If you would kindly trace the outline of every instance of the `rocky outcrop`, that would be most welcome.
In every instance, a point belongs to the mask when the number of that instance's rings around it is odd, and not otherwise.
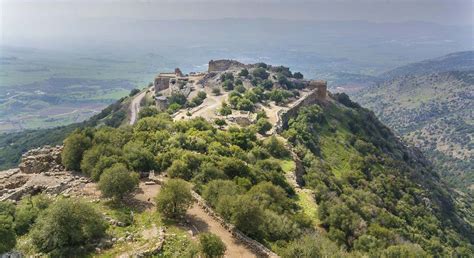
[[[0,201],[6,200],[17,201],[26,195],[33,195],[39,193],[44,193],[52,195],[62,194],[67,195],[82,195],[81,189],[87,184],[91,183],[90,179],[80,174],[65,170],[61,163],[61,156],[62,146],[44,146],[44,147],[31,150],[25,153],[22,158],[19,168],[0,172]]]
[[[22,159],[19,168],[22,173],[31,174],[37,174],[42,172],[53,171],[57,172],[65,170],[61,163],[61,153],[64,146],[57,146],[53,147],[49,146],[44,146],[44,147],[33,149],[28,151],[22,155]]]

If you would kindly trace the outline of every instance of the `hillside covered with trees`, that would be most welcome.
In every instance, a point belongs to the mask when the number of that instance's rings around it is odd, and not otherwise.
[[[472,110],[474,109],[472,92],[474,83],[474,65],[473,51],[456,53],[439,58],[401,67],[387,74],[387,79],[375,86],[369,87],[355,94],[354,98],[363,106],[373,110],[380,119],[413,146],[420,148],[429,159],[435,164],[436,168],[443,178],[453,186],[463,191],[472,193],[474,186],[473,140],[474,134],[472,121],[473,117]]]

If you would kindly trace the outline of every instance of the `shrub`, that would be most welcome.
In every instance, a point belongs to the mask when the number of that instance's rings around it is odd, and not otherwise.
[[[232,110],[225,101],[223,101],[220,109],[219,110],[219,114],[223,116],[226,116],[232,114]]]
[[[242,93],[243,93],[247,90],[246,89],[243,85],[238,85],[234,88],[237,92]]]
[[[304,78],[303,74],[299,72],[295,72],[293,75],[294,78],[297,79],[303,79]]]
[[[234,77],[232,73],[226,73],[228,72],[221,74],[220,79],[221,81],[225,81],[227,80],[232,82],[234,81]]]
[[[226,247],[222,240],[216,235],[212,233],[201,233],[199,236],[199,242],[200,250],[203,256],[209,258],[222,257],[226,251]]]
[[[125,160],[130,168],[131,170],[141,172],[146,172],[156,168],[153,154],[149,150],[143,146],[143,143],[139,142],[130,141],[130,142],[126,144],[123,148],[123,152]]]
[[[78,200],[68,199],[62,199],[49,206],[39,217],[31,232],[31,238],[33,243],[38,250],[44,253],[48,253],[52,256],[77,256],[82,248],[94,244],[100,238],[105,235],[105,231],[107,227],[102,215],[98,212],[89,204]]]
[[[0,254],[2,254],[11,250],[15,247],[16,243],[16,237],[14,228],[13,219],[11,216],[3,215],[5,214],[0,214]]]
[[[229,91],[233,90],[234,88],[233,82],[229,80],[225,80],[227,81],[224,81],[222,86],[224,90]]]
[[[182,108],[182,105],[181,105],[177,103],[173,103],[169,105],[168,108],[168,113],[172,114],[176,112],[177,111]]]
[[[221,91],[219,87],[215,87],[212,89],[212,93],[216,96],[220,95],[221,93]]]
[[[260,85],[262,87],[267,90],[270,90],[273,86],[273,82],[271,80],[265,79],[267,80],[263,80]]]
[[[83,132],[77,131],[67,137],[64,142],[64,148],[61,154],[62,162],[66,169],[71,170],[80,171],[80,163],[82,159],[84,151],[88,149],[91,145],[91,141],[89,137],[87,137]]]
[[[249,71],[245,68],[243,69],[239,72],[239,76],[247,77],[249,75]]]
[[[49,206],[51,202],[49,198],[44,195],[37,195],[33,197],[29,196],[22,199],[17,206],[15,214],[15,230],[18,235],[23,235],[27,233],[36,220],[40,212],[45,209]]]
[[[157,209],[167,218],[177,218],[181,217],[185,214],[187,209],[191,206],[193,202],[193,198],[191,194],[191,190],[187,182],[181,179],[169,179],[163,187],[159,193],[156,198]]]
[[[267,132],[272,128],[272,124],[266,119],[265,118],[261,118],[257,120],[256,125],[257,132],[258,132],[263,135]]]
[[[285,145],[274,136],[271,136],[271,137],[265,140],[263,144],[263,147],[267,149],[270,153],[273,156],[279,158],[287,157],[290,153],[289,152],[286,148]]]
[[[129,94],[130,98],[131,97],[139,93],[140,91],[141,90],[135,88],[131,90]]]
[[[206,92],[202,91],[199,91],[197,95],[197,97],[201,98],[202,99],[206,99],[207,95]]]
[[[204,190],[202,195],[205,200],[212,206],[216,207],[218,203],[219,199],[226,195],[233,196],[240,194],[242,192],[241,189],[233,182],[234,181],[217,179],[218,180],[213,180],[208,183],[208,184],[204,186]]]
[[[170,105],[176,103],[180,105],[181,106],[183,106],[186,102],[187,100],[185,95],[181,93],[172,93],[172,95],[168,98],[168,102]]]
[[[126,195],[130,193],[138,186],[139,182],[139,178],[138,174],[129,172],[127,168],[122,164],[119,163],[112,166],[112,167],[105,170],[100,177],[98,187],[102,193],[106,197],[111,197],[117,200],[121,200]]]
[[[223,119],[215,119],[214,122],[218,127],[219,125],[219,128],[221,128],[227,124],[225,120]]]
[[[146,117],[151,117],[157,115],[159,112],[157,108],[153,106],[149,106],[147,107],[142,107],[139,112],[138,115],[139,119]]]
[[[259,67],[257,68],[256,68],[252,71],[252,75],[256,78],[260,78],[260,79],[264,80],[268,78],[269,74],[266,70],[265,68]]]

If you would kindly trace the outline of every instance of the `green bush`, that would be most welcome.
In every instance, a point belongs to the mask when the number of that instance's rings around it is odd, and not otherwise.
[[[224,100],[221,105],[221,108],[219,110],[219,114],[223,116],[226,116],[232,114],[232,110]]]
[[[118,163],[107,169],[103,172],[98,183],[98,187],[101,191],[104,197],[111,197],[117,200],[122,200],[124,196],[130,193],[135,190],[139,183],[139,177],[137,173],[132,173],[122,164]]]
[[[7,252],[11,250],[15,247],[16,243],[16,236],[14,228],[13,219],[11,216],[3,215],[5,214],[0,214],[0,254]]]
[[[38,218],[36,223],[33,228],[30,235],[34,245],[39,251],[52,256],[76,256],[81,254],[81,250],[87,250],[101,238],[105,235],[107,224],[104,220],[102,215],[93,208],[90,204],[74,199],[62,199],[49,206]]]
[[[182,217],[186,212],[186,211],[192,204],[194,200],[191,194],[191,190],[187,182],[181,179],[169,179],[162,188],[156,199],[157,208],[165,217],[174,219]]]
[[[304,78],[303,74],[299,72],[295,72],[293,75],[294,78],[297,79],[303,79]]]
[[[131,97],[139,93],[140,91],[140,90],[135,88],[134,90],[133,88],[129,94],[130,98]]]
[[[225,91],[230,91],[234,89],[234,86],[233,82],[229,80],[225,80],[222,85],[222,86]]]
[[[84,153],[91,145],[91,139],[84,134],[80,131],[76,131],[70,135],[65,139],[64,144],[64,148],[61,154],[62,162],[66,169],[70,170],[79,171],[80,169],[80,164]]]
[[[179,106],[183,106],[186,103],[187,99],[182,93],[172,93],[172,95],[168,98],[168,102],[170,105],[175,103],[181,105]]]
[[[212,233],[201,233],[199,236],[199,242],[200,250],[203,256],[207,258],[210,258],[223,257],[224,254],[226,250],[226,247],[223,241],[216,235]]]
[[[221,91],[219,87],[215,87],[212,89],[212,93],[216,96],[220,95],[221,93]]]
[[[252,72],[252,74],[255,78],[259,78],[263,80],[267,79],[269,77],[269,73],[267,72],[265,68],[261,67],[257,67],[259,68],[255,68]]]
[[[27,233],[35,222],[40,212],[47,208],[51,204],[51,200],[44,195],[37,195],[32,197],[28,196],[24,197],[18,204],[16,208],[15,217],[15,230],[18,235],[23,235]]]
[[[239,76],[246,77],[249,75],[249,71],[245,68],[243,69],[239,72]]]
[[[272,128],[272,124],[266,119],[265,118],[261,118],[259,119],[258,119],[255,125],[256,127],[257,132],[263,135],[264,135]]]
[[[159,110],[156,107],[152,106],[146,106],[148,107],[144,107],[140,108],[140,110],[138,114],[138,118],[140,119],[146,117],[151,117],[156,115],[159,114]]]

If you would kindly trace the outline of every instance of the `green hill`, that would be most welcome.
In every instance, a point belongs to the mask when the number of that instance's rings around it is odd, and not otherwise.
[[[435,73],[451,71],[468,71],[474,69],[474,51],[466,51],[462,52],[457,52],[436,58],[413,63],[399,67],[384,73],[379,76],[379,77],[387,79],[403,76],[412,75],[421,75],[431,73]]]
[[[406,146],[368,110],[351,101],[345,94],[335,95],[337,101],[308,107],[300,111],[298,116],[290,123],[289,128],[284,134],[292,144],[303,161],[306,172],[304,176],[306,187],[314,190],[316,201],[318,205],[318,216],[322,226],[328,233],[329,239],[351,250],[371,253],[376,256],[391,249],[399,248],[406,241],[420,245],[427,252],[440,257],[453,256],[453,250],[459,251],[464,248],[452,246],[451,237],[456,238],[472,248],[473,230],[472,203],[453,192],[441,182],[436,172],[422,154]]]
[[[440,58],[402,67],[388,73],[389,76],[399,75],[354,94],[354,99],[371,110],[388,126],[405,139],[409,143],[421,149],[424,153],[435,165],[440,174],[453,186],[464,191],[474,191],[474,184],[473,139],[474,135],[473,124],[474,97],[472,92],[474,88],[474,64],[472,60],[473,52],[460,52]]]

